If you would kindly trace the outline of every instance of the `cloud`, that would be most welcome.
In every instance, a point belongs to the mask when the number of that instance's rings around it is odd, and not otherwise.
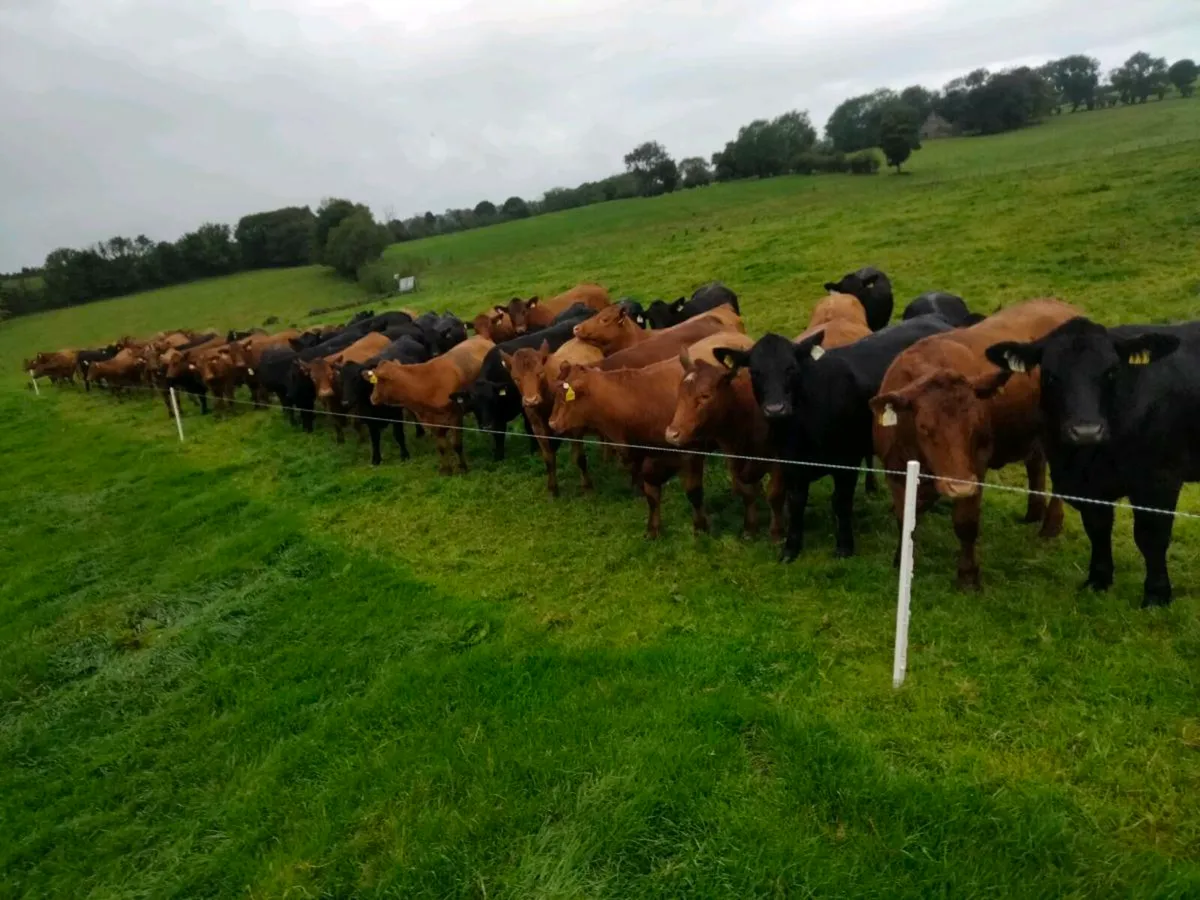
[[[601,177],[620,169],[622,155],[641,140],[658,139],[677,157],[711,154],[750,119],[806,108],[819,128],[840,99],[881,86],[936,85],[979,65],[993,67],[1084,51],[1113,66],[1137,48],[1176,58],[1197,44],[1200,28],[1185,3],[1157,0],[1134,5],[1077,0],[846,0],[834,5],[777,1],[681,0],[650,5],[630,0],[511,0],[503,5],[485,0],[284,0],[167,4],[145,0],[24,0],[0,10],[0,192],[0,271],[38,263],[56,246],[79,246],[118,234],[172,239],[206,220],[234,222],[245,213],[342,195],[405,215],[511,196],[537,197],[548,188]]]

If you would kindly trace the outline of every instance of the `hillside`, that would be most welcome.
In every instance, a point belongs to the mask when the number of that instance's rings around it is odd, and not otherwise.
[[[908,684],[891,690],[895,527],[884,495],[857,498],[858,556],[834,559],[828,484],[814,487],[804,556],[782,567],[768,541],[737,536],[742,510],[716,460],[706,479],[715,532],[694,538],[679,484],[666,487],[662,540],[644,540],[645,507],[617,468],[593,453],[597,496],[579,497],[577,475],[562,464],[563,497],[547,497],[540,463],[513,437],[507,461],[493,463],[485,435],[467,435],[470,474],[439,479],[429,440],[404,464],[390,444],[374,470],[363,446],[291,429],[276,410],[203,418],[187,408],[182,446],[159,400],[23,387],[21,355],[179,325],[247,326],[354,299],[356,289],[315,268],[254,273],[25,318],[0,325],[0,447],[6,470],[0,542],[0,896],[978,896],[1194,896],[1200,893],[1200,723],[1194,694],[1200,658],[1200,524],[1180,518],[1169,558],[1178,598],[1167,610],[1138,610],[1142,569],[1127,514],[1118,514],[1115,586],[1106,596],[1079,592],[1088,546],[1076,512],[1049,545],[1020,523],[1021,497],[991,492],[984,498],[981,595],[952,590],[956,544],[944,505],[919,526]],[[900,302],[928,288],[954,289],[982,310],[1055,293],[1106,322],[1193,318],[1200,298],[1199,101],[1175,101],[1057,119],[1016,135],[932,143],[914,156],[911,176],[780,178],[614,203],[389,248],[390,258],[418,256],[428,263],[411,305],[468,313],[514,295],[549,294],[581,280],[600,280],[618,294],[674,297],[716,277],[739,292],[749,332],[800,331],[825,279],[870,261],[891,273]],[[1187,488],[1179,508],[1200,514],[1200,490]],[[1021,486],[1025,474],[1014,466],[992,479]]]

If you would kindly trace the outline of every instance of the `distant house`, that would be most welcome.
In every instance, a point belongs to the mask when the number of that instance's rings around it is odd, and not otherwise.
[[[935,113],[931,112],[921,127],[919,133],[922,141],[954,136],[957,132],[952,124]]]

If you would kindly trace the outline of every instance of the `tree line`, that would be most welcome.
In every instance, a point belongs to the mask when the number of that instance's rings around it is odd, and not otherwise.
[[[996,72],[977,68],[934,91],[917,84],[898,92],[885,88],[845,100],[832,112],[819,138],[807,112],[796,110],[750,122],[710,158],[690,157],[675,161],[657,141],[644,142],[624,156],[625,172],[575,186],[551,188],[538,201],[512,196],[499,205],[485,199],[472,207],[377,221],[366,205],[339,198],[324,199],[317,209],[291,207],[246,215],[234,226],[209,222],[171,242],[118,236],[82,249],[60,248],[49,253],[43,267],[0,278],[0,318],[79,304],[243,270],[323,264],[379,293],[391,287],[391,272],[376,262],[388,245],[619,199],[654,196],[736,179],[829,173],[876,174],[884,160],[899,172],[911,153],[920,149],[922,127],[928,124],[934,134],[986,135],[1024,127],[1055,114],[1145,102],[1152,97],[1164,98],[1172,86],[1181,97],[1192,97],[1200,70],[1195,62],[1185,58],[1168,66],[1166,59],[1140,51],[1104,76],[1097,59],[1077,54],[1049,61],[1038,68],[1022,67]]]

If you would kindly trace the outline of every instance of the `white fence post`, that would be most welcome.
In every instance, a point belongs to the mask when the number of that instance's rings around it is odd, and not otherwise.
[[[30,368],[29,373],[35,394],[35,395],[40,396],[40,390],[37,383],[37,380],[32,369]]]
[[[169,391],[170,403],[177,427],[180,441],[184,442],[184,436],[181,418],[177,400],[176,390],[170,386]]]
[[[895,642],[893,674],[893,687],[897,689],[904,683],[907,666],[908,642],[913,564],[913,535],[915,528],[916,504],[920,470],[920,463],[911,459],[907,464],[904,508],[901,535],[901,548]]]

